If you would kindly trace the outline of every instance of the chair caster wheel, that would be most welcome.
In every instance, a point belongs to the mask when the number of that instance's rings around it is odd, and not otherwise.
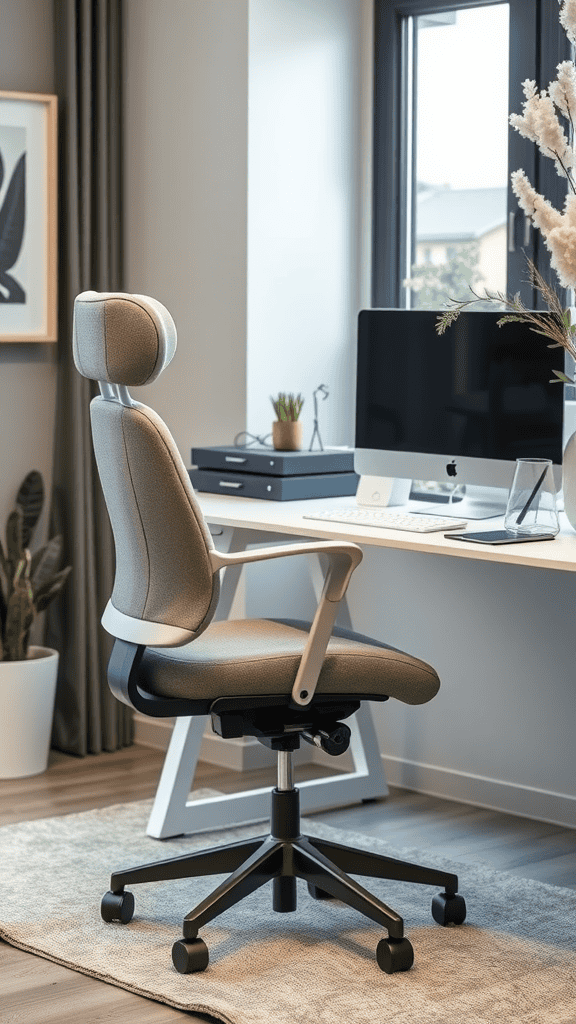
[[[444,926],[451,924],[459,925],[463,923],[466,917],[466,906],[464,898],[458,894],[449,895],[444,892],[434,896],[432,902],[432,916],[437,923]]]
[[[128,891],[123,891],[117,894],[110,891],[103,896],[101,903],[101,913],[102,919],[106,922],[118,921],[123,924],[127,924],[132,918],[134,911],[134,897],[132,893]]]
[[[309,882],[307,885],[309,893],[314,899],[319,900],[334,900],[335,898],[331,894]]]
[[[176,942],[172,948],[172,958],[174,966],[179,973],[185,974],[203,971],[208,966],[209,958],[208,948],[201,938],[197,937],[194,939],[183,939]]]
[[[414,953],[412,945],[406,937],[400,939],[384,938],[379,941],[376,950],[376,959],[381,970],[388,974],[409,970],[412,966],[414,961]]]

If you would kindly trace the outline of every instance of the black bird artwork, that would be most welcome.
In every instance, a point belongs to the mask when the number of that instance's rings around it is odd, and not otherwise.
[[[0,302],[15,303],[26,303],[26,293],[17,280],[8,273],[18,259],[22,244],[25,221],[25,192],[26,156],[24,152],[16,164],[0,210]],[[0,190],[4,179],[4,162],[0,151]]]

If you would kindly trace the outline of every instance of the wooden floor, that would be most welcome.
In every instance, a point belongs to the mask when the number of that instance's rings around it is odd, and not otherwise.
[[[449,858],[472,863],[477,859],[520,876],[576,889],[576,831],[402,790],[392,790],[386,800],[313,814],[316,818],[333,826],[385,838],[397,846],[414,846],[447,854]],[[211,1021],[210,1017],[184,1013],[121,990],[0,943],[0,1020],[5,1024],[159,1024],[178,1021]],[[0,782],[0,825],[153,797],[164,755],[148,748],[134,746],[118,752],[79,759],[53,752],[48,772],[34,778]],[[237,773],[200,763],[194,784],[231,792],[249,786],[274,785],[274,771],[265,770]],[[325,774],[324,770],[305,765],[296,770],[296,780]]]

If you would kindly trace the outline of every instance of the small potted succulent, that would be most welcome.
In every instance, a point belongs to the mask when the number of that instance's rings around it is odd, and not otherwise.
[[[62,557],[62,536],[55,536],[31,555],[29,545],[44,503],[44,488],[41,474],[32,470],[20,485],[14,509],[9,515],[6,528],[6,548],[0,543],[0,778],[11,778],[37,774],[47,769],[58,665],[58,651],[30,644],[30,631],[36,616],[43,611],[62,589],[72,567],[60,568]]]
[[[270,398],[276,414],[276,420],[272,425],[273,446],[276,450],[291,451],[300,450],[302,446],[302,424],[299,419],[300,414],[304,401],[300,394],[296,395],[292,394],[279,393],[276,399]]]

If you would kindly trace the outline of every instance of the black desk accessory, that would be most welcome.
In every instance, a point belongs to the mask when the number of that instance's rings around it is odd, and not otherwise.
[[[519,514],[517,520],[517,524],[520,525],[523,521],[531,505],[543,482],[549,467],[546,464],[546,466],[534,487],[526,503]]]
[[[474,543],[499,544],[506,544],[554,540],[556,535],[552,534],[530,535],[529,534],[521,535],[505,530],[492,530],[490,531],[474,532],[454,534],[444,534],[444,538]]]
[[[313,451],[314,445],[314,441],[317,435],[320,451],[324,450],[320,434],[318,422],[318,402],[317,395],[321,393],[324,401],[328,398],[329,394],[327,387],[323,384],[313,391],[314,411],[314,428],[309,448],[310,451]]]

